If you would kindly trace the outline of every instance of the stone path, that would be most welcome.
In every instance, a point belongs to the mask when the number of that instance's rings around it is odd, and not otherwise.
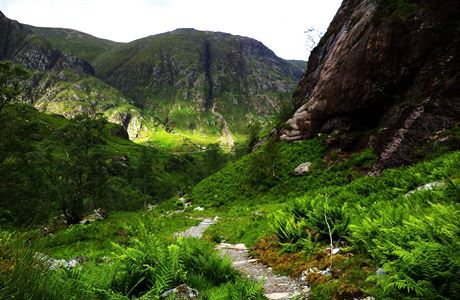
[[[235,268],[248,277],[257,281],[264,280],[264,291],[267,298],[272,300],[299,299],[308,299],[308,297],[310,290],[307,286],[300,284],[300,281],[296,281],[287,276],[279,276],[272,272],[272,269],[262,264],[257,262],[257,259],[251,258],[247,247],[243,244],[231,244],[222,243],[216,246],[216,248],[223,255],[227,255],[232,261]],[[205,219],[198,225],[191,227],[184,231],[175,234],[175,236],[190,237],[201,238],[205,230],[210,226],[218,221],[218,217],[211,219]]]
[[[176,237],[181,236],[187,238],[187,237],[202,238],[203,235],[206,229],[210,226],[214,224],[218,221],[218,217],[213,218],[215,219],[207,218],[202,220],[198,225],[190,227],[184,231],[175,233],[174,236]]]
[[[221,243],[216,248],[223,254],[228,256],[232,261],[235,268],[252,279],[258,281],[263,280],[265,296],[269,299],[308,299],[309,289],[307,286],[303,286],[298,282],[287,276],[279,276],[272,272],[272,269],[256,261],[258,260],[250,257],[247,247],[243,244],[231,244]]]

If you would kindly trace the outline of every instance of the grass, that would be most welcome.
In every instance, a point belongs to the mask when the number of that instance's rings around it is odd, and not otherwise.
[[[111,214],[107,219],[86,225],[76,225],[57,231],[53,236],[41,237],[37,230],[32,230],[24,234],[13,236],[18,240],[12,241],[9,232],[1,231],[2,242],[8,238],[10,247],[1,246],[0,262],[13,263],[12,271],[0,272],[0,295],[21,297],[29,295],[35,299],[58,299],[64,297],[71,299],[82,297],[89,299],[98,299],[102,296],[106,299],[125,299],[126,296],[153,297],[183,282],[200,291],[201,299],[240,299],[248,294],[258,299],[262,299],[261,286],[240,277],[237,271],[233,269],[229,260],[221,257],[215,252],[211,243],[202,240],[190,239],[173,239],[173,232],[181,231],[190,226],[197,224],[198,220],[189,218],[196,213],[186,214],[165,214],[168,205],[164,204],[155,210],[147,212],[119,212]],[[45,271],[43,266],[32,263],[36,252],[46,253],[49,257],[69,259],[77,256],[84,257],[84,264],[74,270]],[[34,246],[28,250],[22,248],[20,240],[29,240]],[[33,277],[34,287],[27,283]],[[15,253],[19,253],[20,257],[16,263]],[[27,271],[22,266],[29,267]]]
[[[141,282],[144,287],[135,289],[138,296],[156,293],[181,282],[200,290],[202,297],[212,299],[239,299],[253,293],[257,300],[262,289],[255,283],[246,281],[234,273],[225,260],[221,261],[212,250],[212,242],[246,243],[260,260],[282,274],[298,275],[310,268],[321,270],[331,266],[331,259],[326,250],[329,244],[329,235],[333,235],[333,244],[342,250],[332,258],[332,276],[324,276],[314,272],[307,274],[313,297],[321,299],[373,296],[383,298],[448,296],[456,293],[455,270],[446,266],[457,264],[455,236],[458,228],[459,152],[445,153],[438,156],[412,166],[387,170],[379,177],[364,176],[375,160],[375,155],[369,150],[354,153],[326,150],[319,139],[304,142],[267,144],[264,148],[230,165],[199,183],[185,201],[192,201],[192,206],[179,213],[170,213],[183,208],[174,197],[161,203],[152,211],[114,212],[105,220],[86,225],[78,225],[57,231],[53,236],[40,237],[37,229],[20,238],[30,241],[50,257],[69,259],[76,256],[86,256],[86,261],[78,274],[69,273],[55,274],[53,281],[87,285],[78,289],[89,295],[102,294],[109,298],[123,297],[130,294],[137,282]],[[219,217],[218,223],[210,226],[204,235],[204,241],[173,240],[172,234],[199,223],[198,217]],[[160,278],[141,266],[147,265],[157,269],[153,261],[163,261],[166,266],[180,266],[165,257],[173,257],[175,252],[167,251],[177,251],[181,265],[174,274],[166,272],[176,268],[167,267],[164,272],[169,279],[153,285]],[[405,194],[423,184],[444,179],[448,184],[438,190],[417,192],[409,196]],[[308,174],[300,177],[293,176],[292,171],[298,164],[306,161],[312,162],[314,167]],[[12,265],[11,247],[2,247],[1,267],[9,269]],[[429,274],[435,274],[444,280],[448,288],[440,290]],[[130,269],[126,260],[131,255],[136,262],[133,266],[141,269]],[[382,266],[386,276],[382,277],[375,276],[375,270]],[[1,236],[2,240],[11,240],[11,234],[5,231]],[[148,253],[154,248],[170,255]],[[144,248],[150,238],[156,246]],[[198,206],[205,206],[204,212],[193,210]],[[324,218],[328,220],[332,232],[328,231]],[[106,260],[114,262],[116,267],[109,267]],[[149,275],[152,281],[138,281]],[[161,255],[156,260],[147,255]],[[423,268],[430,270],[428,274],[422,272]],[[268,170],[262,163],[270,163]],[[278,178],[272,178],[273,170]]]

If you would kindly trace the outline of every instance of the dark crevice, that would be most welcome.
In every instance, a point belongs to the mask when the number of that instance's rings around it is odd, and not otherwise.
[[[211,52],[210,45],[209,41],[205,41],[204,58],[204,64],[206,81],[205,92],[205,101],[204,105],[206,110],[208,110],[212,108],[213,104],[213,81],[211,75]]]
[[[130,115],[132,114],[128,113],[123,121],[123,127],[127,130],[131,121],[132,116]]]

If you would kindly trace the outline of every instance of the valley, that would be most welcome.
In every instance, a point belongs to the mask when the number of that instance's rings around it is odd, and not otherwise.
[[[406,0],[343,0],[327,30],[311,53],[307,61],[282,59],[260,42],[251,38],[220,32],[181,28],[128,42],[114,42],[71,29],[40,27],[21,24],[0,13],[0,246],[0,299],[423,299],[458,299],[460,295],[460,77],[460,0],[432,1]]]

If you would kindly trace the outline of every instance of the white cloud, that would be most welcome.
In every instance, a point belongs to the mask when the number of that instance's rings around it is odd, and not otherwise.
[[[202,30],[220,31],[252,37],[262,42],[283,58],[307,59],[308,54],[305,30],[310,27],[325,31],[340,4],[341,0],[324,0],[320,1],[306,0],[284,0],[280,1],[268,0],[133,0],[127,1],[113,0],[1,0],[0,9],[8,17],[23,23],[39,26],[73,28],[96,36],[113,40],[127,42],[150,35],[185,27],[191,27]]]

